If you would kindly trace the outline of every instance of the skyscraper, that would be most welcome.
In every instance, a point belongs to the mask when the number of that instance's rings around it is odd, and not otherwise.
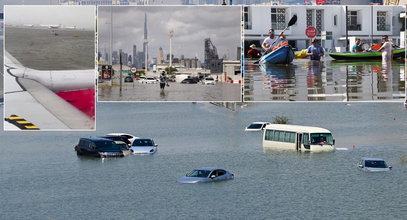
[[[161,46],[158,51],[157,58],[157,64],[163,64],[164,55],[163,54],[163,50]]]
[[[145,60],[147,56],[147,60],[148,58],[148,40],[147,23],[147,16],[145,12],[144,32],[144,36],[143,49],[143,56],[142,61],[143,59],[143,65],[145,65],[146,60]]]
[[[133,65],[136,65],[137,61],[136,63],[137,55],[137,46],[135,45],[133,45],[133,60],[132,61]]]

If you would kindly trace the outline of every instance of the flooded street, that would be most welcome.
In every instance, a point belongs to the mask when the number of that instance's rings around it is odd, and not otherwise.
[[[219,83],[212,85],[204,85],[200,83],[196,84],[191,84],[169,83],[170,87],[165,87],[164,92],[159,88],[159,84],[142,84],[138,82],[133,83],[123,83],[122,95],[120,95],[120,86],[103,86],[99,85],[98,90],[98,101],[241,101],[241,84]]]
[[[379,61],[356,62],[352,61],[338,61],[330,59],[321,62],[317,61],[310,61],[307,59],[296,59],[289,65],[258,65],[251,62],[245,62],[244,87],[244,100],[247,101],[401,101],[405,99],[405,69],[404,62],[398,61],[394,61],[389,65],[384,65]]]
[[[252,103],[233,111],[206,103],[97,103],[97,132],[0,132],[0,195],[0,211],[5,219],[252,219],[404,219],[405,208],[407,169],[406,127],[407,119],[406,109],[399,103],[353,103],[349,106],[342,103]],[[245,132],[244,128],[254,121],[271,121],[280,114],[288,117],[293,124],[325,127],[331,131],[335,139],[338,150],[328,153],[300,153],[292,151],[276,151],[262,149],[262,132]],[[80,137],[96,137],[110,132],[126,132],[140,137],[153,138],[158,147],[157,154],[144,156],[132,155],[123,158],[105,159],[78,157],[73,149]],[[235,174],[235,179],[218,183],[200,184],[180,184],[175,181],[196,167],[221,167]],[[357,163],[361,157],[381,157],[394,169],[384,173],[368,173],[358,170]]]

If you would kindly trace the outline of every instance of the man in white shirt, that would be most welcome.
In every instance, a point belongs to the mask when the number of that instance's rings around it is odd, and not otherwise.
[[[282,33],[281,36],[275,36],[275,34],[274,29],[270,29],[269,32],[269,36],[266,38],[264,40],[261,46],[266,52],[267,53],[272,51],[273,47],[278,46],[281,41],[285,39],[285,37]]]
[[[386,35],[385,34],[382,38],[382,43],[383,43],[381,47],[380,47],[378,51],[382,51],[383,49],[382,56],[382,62],[390,62],[392,58],[392,45],[388,40],[388,36]]]

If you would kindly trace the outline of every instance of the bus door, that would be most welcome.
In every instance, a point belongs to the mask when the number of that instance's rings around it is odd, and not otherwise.
[[[297,133],[296,149],[297,151],[301,151],[302,138],[302,134],[301,133]]]
[[[309,140],[310,136],[309,133],[303,133],[302,138],[302,145],[303,149],[308,149],[309,151],[310,147],[310,138]]]

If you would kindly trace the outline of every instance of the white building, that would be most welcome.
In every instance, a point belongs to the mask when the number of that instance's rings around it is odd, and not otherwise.
[[[317,39],[321,39],[323,31],[333,34],[329,37],[322,41],[322,46],[328,51],[345,51],[346,45],[346,9],[347,7],[349,21],[348,30],[348,37],[357,37],[371,44],[373,38],[373,43],[379,43],[382,35],[387,35],[395,44],[400,45],[400,32],[404,30],[403,20],[399,17],[405,10],[405,6],[380,6],[358,5],[343,6],[341,5],[330,6],[324,5],[320,6],[314,5],[305,5],[299,6],[285,5],[279,6],[244,6],[244,30],[245,52],[247,52],[249,45],[254,43],[259,46],[268,35],[268,31],[271,27],[275,29],[276,34],[280,33],[286,26],[291,18],[295,15],[298,17],[297,22],[284,32],[290,44],[297,50],[306,49],[310,44],[310,40],[305,34],[305,29],[309,26],[317,27],[318,33]]]

